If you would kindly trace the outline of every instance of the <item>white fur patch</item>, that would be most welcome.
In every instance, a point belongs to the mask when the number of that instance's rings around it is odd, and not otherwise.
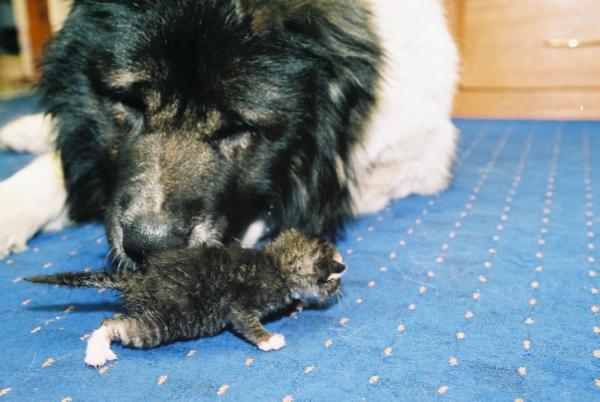
[[[280,334],[273,334],[269,340],[265,342],[262,342],[258,344],[258,348],[262,350],[263,351],[270,351],[277,350],[282,348],[286,345],[284,336]]]
[[[99,367],[103,365],[108,361],[116,360],[118,358],[110,348],[110,343],[111,339],[109,330],[106,326],[102,326],[94,331],[87,344],[86,355],[84,360],[86,364],[95,367]]]
[[[346,271],[345,269],[344,271],[340,273],[335,273],[329,275],[328,280],[337,280],[341,279]]]
[[[66,217],[65,206],[67,194],[64,187],[62,169],[59,156],[53,153],[40,156],[24,168],[6,180],[0,182],[0,259],[4,257],[9,253],[23,251],[26,247],[26,243],[35,233],[46,227],[53,230],[61,229],[68,221]]]
[[[413,194],[431,194],[445,189],[450,179],[457,138],[457,132],[450,119],[451,107],[457,79],[458,53],[447,26],[440,0],[372,0],[371,4],[386,55],[386,60],[382,70],[383,77],[377,96],[377,104],[363,140],[353,151],[352,160],[355,169],[357,185],[350,187],[357,214],[373,212],[385,206],[391,199],[403,197]]]
[[[21,117],[3,126],[0,130],[0,149],[8,149],[20,152],[27,152],[37,154],[42,154],[50,152],[53,148],[53,144],[55,137],[55,131],[53,127],[53,123],[50,117],[40,113]]]
[[[250,225],[246,231],[241,241],[241,246],[244,248],[253,248],[256,244],[263,236],[266,230],[266,223],[262,220],[257,220]]]
[[[61,230],[68,226],[69,226],[73,223],[69,216],[69,212],[67,207],[65,206],[58,216],[45,225],[42,229],[42,231],[47,232],[56,232]]]
[[[194,228],[189,242],[189,246],[192,247],[205,244],[209,245],[218,244],[222,244],[217,240],[219,237],[219,233],[215,225],[211,223],[209,219],[205,219],[200,221],[200,223],[196,224]]]

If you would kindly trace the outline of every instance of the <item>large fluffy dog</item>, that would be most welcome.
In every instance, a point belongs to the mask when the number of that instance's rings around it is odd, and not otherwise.
[[[332,234],[349,217],[381,208],[392,198],[437,192],[445,188],[451,176],[456,134],[449,118],[457,58],[438,0],[77,0],[65,25],[48,48],[40,89],[47,116],[30,116],[7,125],[0,134],[0,144],[18,150],[51,151],[0,185],[0,256],[23,248],[28,238],[42,228],[58,229],[70,221],[103,218],[117,258],[125,266],[131,266],[154,251],[206,242],[222,242],[240,239],[247,247],[263,236],[292,226],[317,235]],[[54,142],[57,153],[47,147]]]

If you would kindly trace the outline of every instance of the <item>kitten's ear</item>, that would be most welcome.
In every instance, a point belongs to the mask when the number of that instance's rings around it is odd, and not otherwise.
[[[345,264],[340,263],[336,261],[332,261],[328,266],[329,272],[328,280],[336,279],[340,279],[342,277],[346,270],[346,268]]]
[[[334,255],[333,260],[338,263],[343,264],[343,258],[339,250],[336,249]]]
[[[335,261],[333,261],[331,265],[331,268],[330,272],[333,273],[343,273],[346,269],[346,265],[342,263]]]

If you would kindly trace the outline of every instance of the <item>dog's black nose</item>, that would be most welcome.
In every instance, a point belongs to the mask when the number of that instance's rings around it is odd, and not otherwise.
[[[140,262],[146,259],[150,255],[158,252],[181,247],[185,245],[183,237],[177,235],[167,220],[159,217],[149,216],[136,218],[132,223],[123,225],[123,245],[125,253],[136,262]]]

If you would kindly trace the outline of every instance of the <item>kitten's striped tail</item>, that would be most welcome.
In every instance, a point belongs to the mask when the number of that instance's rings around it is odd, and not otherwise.
[[[119,289],[122,284],[122,279],[119,274],[114,274],[109,272],[102,271],[93,273],[77,272],[69,272],[50,275],[31,276],[23,279],[29,282],[50,284],[73,287],[87,287],[102,288]]]

